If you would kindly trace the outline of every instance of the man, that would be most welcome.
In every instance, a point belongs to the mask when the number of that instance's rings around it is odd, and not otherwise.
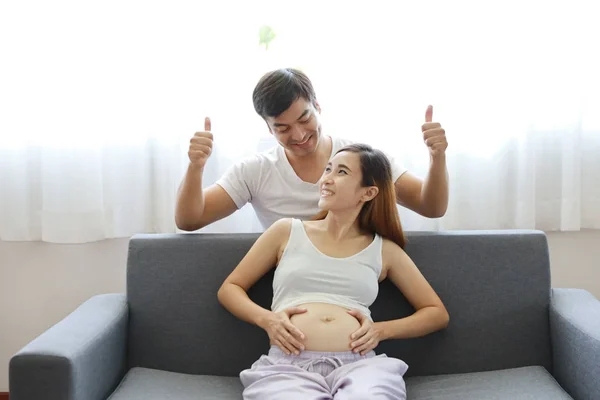
[[[257,154],[230,167],[221,179],[206,189],[202,187],[203,170],[212,151],[213,141],[210,119],[206,117],[204,131],[196,133],[190,142],[189,152],[190,164],[179,190],[176,211],[176,223],[179,229],[190,231],[196,230],[228,216],[249,202],[252,204],[259,220],[265,229],[280,218],[291,217],[306,219],[317,214],[320,191],[318,182],[330,158],[342,147],[351,141],[323,135],[320,120],[320,107],[310,80],[304,73],[293,69],[280,69],[264,74],[253,91],[254,110],[266,121],[269,130],[280,146],[266,152]],[[426,112],[426,122],[422,126],[423,136],[430,153],[430,169],[424,181],[410,174],[391,157],[393,173],[398,203],[426,217],[435,218],[445,215],[448,202],[448,179],[445,154],[447,143],[444,130],[439,123],[432,122],[433,108],[429,106]]]

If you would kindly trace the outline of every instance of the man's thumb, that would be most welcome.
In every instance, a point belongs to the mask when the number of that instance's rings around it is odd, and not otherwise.
[[[425,122],[432,122],[433,114],[433,106],[431,105],[430,104],[427,108],[425,116]]]
[[[206,117],[205,119],[204,126],[204,130],[208,132],[212,131],[211,130],[211,121],[209,117]]]

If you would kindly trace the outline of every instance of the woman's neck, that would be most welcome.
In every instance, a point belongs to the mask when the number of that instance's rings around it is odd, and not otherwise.
[[[347,210],[334,212],[330,211],[323,221],[323,226],[327,233],[336,240],[341,240],[355,237],[363,234],[360,228],[358,218],[360,212],[360,208],[355,210]]]

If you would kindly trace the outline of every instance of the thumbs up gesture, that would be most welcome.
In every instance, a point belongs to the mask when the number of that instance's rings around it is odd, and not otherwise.
[[[433,105],[428,105],[425,115],[425,122],[422,126],[423,137],[432,157],[436,158],[444,155],[448,145],[444,129],[442,128],[440,123],[432,122],[433,118]]]
[[[190,141],[190,145],[188,155],[192,166],[203,169],[208,159],[212,152],[213,142],[213,135],[211,132],[211,119],[206,116],[204,126],[204,131],[196,132]]]

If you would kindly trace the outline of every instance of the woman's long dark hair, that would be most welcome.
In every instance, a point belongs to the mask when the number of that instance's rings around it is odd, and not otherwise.
[[[404,249],[406,241],[402,228],[396,204],[396,197],[394,183],[392,179],[391,166],[388,158],[384,153],[365,144],[351,144],[340,149],[336,154],[346,151],[355,153],[359,155],[362,174],[362,187],[375,186],[380,190],[374,198],[363,205],[359,215],[359,225],[361,229],[377,234],[394,242]],[[323,210],[313,219],[318,220],[324,219],[329,211]]]

